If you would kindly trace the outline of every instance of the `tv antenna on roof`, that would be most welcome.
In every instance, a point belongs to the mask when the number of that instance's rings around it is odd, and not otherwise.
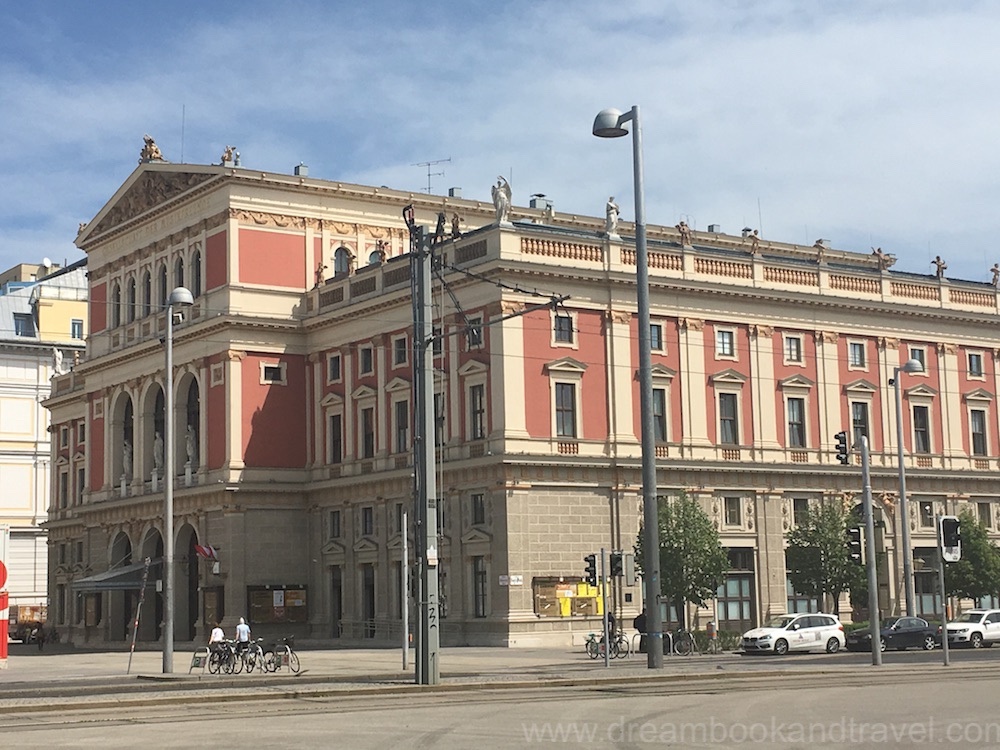
[[[412,165],[415,166],[422,166],[427,168],[427,184],[426,191],[429,195],[432,189],[431,184],[431,180],[432,176],[443,176],[445,171],[433,172],[432,167],[439,164],[452,162],[450,156],[449,158],[431,161],[421,162]]]

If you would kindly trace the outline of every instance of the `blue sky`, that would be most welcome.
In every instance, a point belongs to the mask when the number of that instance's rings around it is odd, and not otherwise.
[[[217,163],[226,144],[237,146],[244,167],[287,173],[303,161],[315,177],[418,191],[427,186],[426,161],[451,159],[432,168],[433,193],[461,186],[464,197],[485,200],[498,173],[511,178],[515,205],[527,205],[532,193],[546,193],[561,212],[601,215],[608,195],[615,195],[626,219],[633,218],[630,139],[600,140],[589,134],[594,115],[604,107],[642,107],[648,223],[672,225],[683,219],[699,230],[714,222],[733,235],[745,226],[759,228],[764,239],[808,244],[826,237],[835,248],[869,253],[873,245],[899,257],[893,269],[930,275],[935,254],[948,261],[948,277],[988,281],[990,265],[1000,261],[1000,155],[995,131],[1000,120],[1000,2],[733,0],[590,0],[365,2],[173,2],[156,9],[141,2],[6,2],[0,13],[0,268],[50,257],[59,263],[83,257],[72,244],[79,222],[89,221],[135,168],[144,133],[151,134],[170,162]]]

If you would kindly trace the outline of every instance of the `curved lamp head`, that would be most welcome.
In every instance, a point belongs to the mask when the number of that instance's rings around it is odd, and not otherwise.
[[[194,302],[192,293],[186,287],[176,287],[170,294],[168,301],[168,306],[192,306]]]
[[[621,112],[616,109],[610,108],[603,110],[596,116],[592,131],[595,136],[608,138],[626,136],[629,131],[622,126],[624,120]]]
[[[903,366],[899,368],[902,372],[911,373],[921,373],[925,370],[922,364],[918,359],[909,359]]]

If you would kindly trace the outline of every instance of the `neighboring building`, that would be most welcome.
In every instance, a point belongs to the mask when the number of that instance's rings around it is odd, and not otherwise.
[[[0,295],[8,293],[17,289],[29,287],[33,285],[38,281],[54,273],[60,269],[59,264],[54,264],[47,258],[40,264],[20,264],[0,274]]]
[[[621,237],[604,234],[605,219],[558,214],[549,207],[512,209],[513,222],[498,222],[491,204],[221,166],[141,164],[76,240],[89,257],[92,331],[84,363],[58,380],[48,403],[55,428],[85,439],[53,450],[53,462],[85,474],[86,488],[50,512],[50,580],[56,619],[76,640],[124,640],[134,613],[145,557],[157,579],[162,551],[165,300],[174,286],[189,286],[196,300],[175,329],[175,458],[176,638],[202,638],[213,620],[249,616],[256,633],[397,640],[401,623],[402,515],[412,504],[412,328],[407,236],[400,209],[412,203],[418,223],[434,227],[440,212],[463,220],[463,235],[442,245],[448,292],[434,285],[440,335],[435,341],[442,634],[445,643],[524,645],[567,643],[594,629],[595,593],[580,584],[584,556],[601,548],[630,550],[638,530],[641,497],[634,247],[624,224]],[[713,605],[692,615],[735,631],[780,612],[817,607],[788,589],[783,536],[815,503],[860,501],[860,468],[837,463],[833,435],[843,429],[872,440],[872,477],[879,513],[883,605],[897,610],[900,572],[892,371],[912,356],[923,360],[927,374],[902,376],[909,490],[920,612],[933,607],[933,575],[921,565],[932,543],[931,514],[972,505],[993,531],[1000,525],[1000,457],[998,293],[992,285],[893,272],[886,257],[694,231],[689,245],[676,228],[649,227],[655,425],[661,494],[695,496],[719,528],[732,565]],[[150,583],[139,637],[157,639],[163,604]],[[615,589],[616,606],[627,618],[641,606],[639,587]],[[535,291],[570,296],[562,305],[537,307]],[[217,562],[198,555],[198,548],[214,547]]]
[[[8,588],[11,606],[39,608],[47,605],[47,580],[48,552],[43,525],[49,500],[50,460],[49,414],[41,404],[48,397],[56,360],[66,371],[83,351],[87,316],[85,260],[61,270],[24,264],[0,275],[7,292],[0,296],[0,488],[0,528],[7,539],[4,560],[9,570]],[[22,279],[24,269],[34,269],[45,277],[41,281],[27,282]]]

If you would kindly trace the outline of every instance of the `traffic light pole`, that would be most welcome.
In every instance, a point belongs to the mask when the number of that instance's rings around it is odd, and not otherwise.
[[[610,666],[610,645],[608,611],[607,582],[607,554],[605,548],[602,547],[600,551],[600,566],[599,593],[601,597],[603,614],[604,652],[604,660],[606,669]]]
[[[937,515],[935,519],[938,539],[937,541],[938,555],[938,567],[939,585],[941,594],[942,620],[941,628],[942,632],[942,640],[943,666],[950,666],[950,657],[947,626],[948,618],[944,568],[945,564],[943,545],[942,515]]]
[[[863,507],[865,528],[865,537],[864,541],[867,560],[866,564],[868,591],[868,599],[872,656],[872,666],[882,666],[880,615],[878,605],[877,577],[872,493],[870,479],[870,459],[867,436],[860,437],[862,461]]]

